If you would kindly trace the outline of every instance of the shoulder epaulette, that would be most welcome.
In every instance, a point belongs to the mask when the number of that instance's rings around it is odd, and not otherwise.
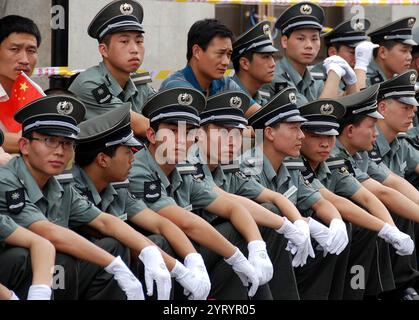
[[[131,74],[131,78],[135,85],[139,85],[149,83],[153,81],[149,72],[145,72],[143,73],[133,73]]]
[[[244,164],[247,166],[253,167],[257,167],[263,165],[263,159],[258,157],[250,157],[245,159],[244,160]]]
[[[129,183],[130,183],[128,179],[125,179],[127,180],[120,182],[115,182],[110,184],[113,186],[114,189],[128,188],[129,187]]]
[[[240,165],[236,163],[231,164],[223,165],[221,167],[224,173],[232,173],[240,171]]]
[[[316,72],[310,71],[310,73],[313,78],[313,79],[318,80],[325,80],[326,78],[327,77],[323,74],[325,73],[320,72]]]
[[[263,90],[259,90],[259,94],[260,94],[262,98],[269,99],[271,95],[270,94],[269,92]]]
[[[74,182],[74,178],[72,173],[68,172],[64,172],[64,173],[54,176],[57,181],[62,184],[65,183],[67,183]]]
[[[177,164],[176,168],[179,173],[179,174],[183,175],[184,174],[196,174],[197,172],[197,167],[194,165],[187,163],[183,164]]]
[[[341,157],[329,157],[325,162],[329,170],[338,169],[344,166],[346,166],[345,159]]]
[[[302,160],[298,159],[286,159],[281,162],[286,166],[286,168],[289,170],[298,170],[302,171],[305,170],[305,166]]]

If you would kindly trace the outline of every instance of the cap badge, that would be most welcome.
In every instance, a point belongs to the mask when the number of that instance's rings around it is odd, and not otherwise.
[[[57,104],[57,111],[58,113],[63,115],[67,115],[71,114],[73,110],[73,106],[71,102],[66,101],[62,101]]]
[[[271,42],[272,41],[272,37],[271,33],[270,26],[269,24],[264,24],[263,27],[263,33],[270,38]]]
[[[309,4],[305,4],[300,7],[300,12],[305,15],[308,15],[312,13],[312,8]]]
[[[242,105],[242,99],[240,97],[236,96],[235,96],[231,98],[229,102],[231,107],[236,108],[240,108]]]
[[[289,101],[294,104],[296,104],[297,100],[296,94],[293,92],[292,91],[289,95]]]
[[[179,94],[178,99],[178,101],[179,105],[186,106],[190,106],[192,104],[193,100],[193,98],[191,94],[185,93],[181,93],[183,94]]]
[[[413,85],[417,84],[416,83],[416,76],[413,72],[410,76],[410,83]]]
[[[358,20],[353,24],[353,30],[356,31],[363,31],[365,27],[363,22],[362,22]]]
[[[120,12],[124,15],[131,15],[133,13],[133,9],[132,5],[128,3],[125,3],[120,6]]]
[[[321,105],[320,109],[320,113],[323,115],[329,115],[333,113],[334,111],[334,106],[331,104],[325,104]]]
[[[414,18],[410,18],[409,20],[408,18],[408,26],[409,28],[413,28],[413,27],[415,23],[415,19]]]

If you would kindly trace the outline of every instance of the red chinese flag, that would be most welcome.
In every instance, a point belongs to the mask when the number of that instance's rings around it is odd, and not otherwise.
[[[41,88],[35,83],[23,72],[17,76],[13,85],[11,95],[8,100],[4,102],[0,102],[0,120],[9,133],[10,132],[16,133],[22,130],[21,124],[17,123],[13,118],[15,112],[34,100],[39,98],[45,96],[45,94]]]

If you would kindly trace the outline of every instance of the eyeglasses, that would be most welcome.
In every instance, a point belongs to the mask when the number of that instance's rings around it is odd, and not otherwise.
[[[58,148],[59,145],[62,145],[63,149],[68,150],[75,149],[77,143],[73,140],[61,140],[56,137],[53,137],[37,138],[32,137],[27,139],[31,140],[40,141],[41,141],[49,148],[53,149]]]

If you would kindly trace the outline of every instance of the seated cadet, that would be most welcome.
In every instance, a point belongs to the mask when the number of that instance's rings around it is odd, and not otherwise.
[[[266,21],[262,21],[256,25],[239,37],[233,44],[232,60],[235,72],[233,79],[248,95],[260,105],[266,104],[269,97],[265,92],[258,90],[264,85],[270,83],[273,79],[275,67],[274,53],[278,51],[273,45],[270,27],[270,22]]]
[[[124,292],[129,299],[144,299],[142,285],[134,276],[118,255],[126,255],[126,249],[117,240],[140,253],[139,257],[145,265],[146,275],[157,282],[159,296],[168,297],[170,290],[170,275],[163,263],[163,259],[157,247],[149,240],[132,229],[116,217],[102,212],[80,196],[70,184],[71,179],[62,176],[61,182],[53,176],[61,174],[74,154],[75,140],[79,131],[77,124],[84,118],[85,108],[78,100],[68,96],[48,96],[33,101],[15,114],[15,120],[23,125],[22,137],[19,141],[21,156],[13,159],[5,166],[0,168],[2,183],[0,187],[0,210],[12,217],[15,222],[51,241],[56,250],[65,254],[65,261],[69,261],[69,268],[65,268],[66,282],[64,291],[72,294],[73,298],[100,299],[120,299],[125,297]],[[95,245],[67,228],[88,225],[105,235],[112,235],[116,240],[107,237],[98,241]],[[152,289],[147,281],[148,293],[152,294]],[[117,258],[108,252],[118,254]],[[69,279],[73,272],[75,278]],[[117,282],[113,281],[111,274]],[[74,258],[82,260],[78,262]],[[118,288],[117,283],[123,291]]]
[[[375,125],[378,119],[384,118],[377,110],[378,85],[374,85],[360,92],[338,99],[347,109],[345,116],[339,120],[339,136],[332,152],[332,156],[338,156],[344,159],[349,172],[365,187],[380,199],[392,214],[396,225],[401,231],[408,234],[412,237],[413,231],[413,224],[410,220],[419,222],[419,206],[399,191],[387,186],[388,182],[395,177],[383,162],[377,164],[369,158],[367,151],[371,151],[378,134]],[[399,296],[409,299],[418,297],[416,293],[410,290],[403,290],[418,277],[419,273],[416,269],[416,253],[409,256],[401,257],[390,247],[393,273],[396,287],[400,292],[396,292]]]
[[[370,64],[367,71],[367,84],[370,85],[377,84],[389,79],[393,78],[394,74],[400,74],[409,69],[412,59],[411,53],[412,47],[417,44],[412,38],[412,29],[417,18],[411,17],[407,17],[390,23],[371,32],[368,35],[373,43],[379,44],[379,47],[374,49],[373,54],[374,59]]]
[[[327,50],[327,55],[332,56],[336,55],[342,57],[354,70],[357,77],[357,88],[364,88],[365,86],[367,68],[372,58],[372,52],[374,48],[379,46],[373,44],[367,40],[366,32],[369,28],[370,24],[369,20],[365,19],[359,19],[355,20],[351,19],[343,22],[336,26],[332,31],[322,34]],[[327,80],[327,74],[322,61],[310,69],[310,73],[314,79]],[[345,84],[342,80],[340,83],[340,89],[345,91]]]
[[[325,82],[313,79],[307,67],[313,63],[320,49],[320,32],[324,19],[324,10],[319,6],[309,2],[301,2],[286,9],[276,22],[275,27],[281,31],[280,43],[284,51],[284,57],[277,63],[273,81],[266,88],[271,97],[288,87],[294,87],[298,90],[297,100],[297,104],[301,105],[319,98],[333,98],[338,95],[339,83],[342,78],[347,84],[347,93],[355,92],[357,79],[354,71],[344,59],[338,56],[332,56],[325,60],[325,64],[327,75],[327,79]]]
[[[37,26],[32,20],[25,17],[14,15],[9,15],[0,18],[0,84],[10,98],[12,95],[12,89],[15,79],[22,71],[29,75],[31,75],[38,61],[38,49],[41,43],[41,35]],[[5,139],[3,147],[6,152],[11,153],[19,153],[18,141],[20,137],[20,133],[7,132],[4,125],[1,123],[3,131],[5,129]]]
[[[129,181],[127,179],[134,157],[131,147],[140,149],[144,146],[133,137],[133,133],[130,126],[130,105],[125,105],[93,119],[87,120],[79,125],[80,130],[75,155],[75,165],[71,170],[75,179],[75,188],[103,211],[108,212],[124,221],[129,221],[133,224],[156,234],[160,234],[166,238],[169,243],[185,262],[186,269],[178,260],[170,273],[191,294],[190,299],[206,299],[210,290],[210,282],[201,255],[197,253],[192,244],[183,232],[174,224],[167,219],[147,208],[142,199],[137,199],[128,192]],[[160,236],[155,235],[149,237],[155,242],[166,241]]]
[[[268,252],[274,264],[274,275],[269,284],[274,299],[299,299],[293,267],[304,265],[309,254],[314,255],[310,240],[309,227],[291,201],[282,195],[260,185],[253,177],[247,176],[241,171],[238,163],[232,163],[241,147],[241,134],[247,123],[242,111],[237,107],[241,104],[250,102],[248,96],[241,92],[222,92],[209,98],[205,110],[201,112],[201,127],[197,135],[199,139],[190,161],[197,166],[201,166],[205,181],[212,185],[215,192],[224,195],[241,204],[247,208],[259,226],[268,248]],[[291,261],[291,254],[286,249],[288,240],[296,246],[295,258]],[[215,215],[205,215],[209,223],[217,221]],[[266,207],[278,214],[278,215],[255,203],[265,203]],[[286,218],[280,216],[278,210],[285,216],[289,217],[293,224]],[[278,233],[285,235],[279,237]]]
[[[90,119],[118,107],[127,102],[132,103],[131,122],[135,136],[141,137],[145,135],[145,131],[149,124],[148,120],[141,113],[144,103],[154,92],[152,88],[148,86],[146,82],[134,84],[129,75],[136,71],[142,64],[144,57],[144,32],[142,24],[143,18],[143,8],[139,2],[132,0],[118,0],[107,4],[93,19],[88,28],[88,34],[99,42],[98,50],[104,60],[97,66],[91,67],[77,76],[69,88],[86,106],[86,119]]]
[[[272,278],[273,268],[266,251],[266,245],[263,241],[255,222],[245,208],[212,191],[210,186],[197,176],[195,167],[188,164],[183,166],[178,164],[186,161],[187,144],[195,139],[194,128],[199,126],[199,112],[205,108],[205,97],[200,91],[190,88],[173,88],[159,92],[146,103],[143,112],[150,119],[151,127],[146,131],[150,148],[141,150],[135,154],[135,159],[129,176],[131,193],[143,199],[148,207],[175,223],[198,245],[198,250],[202,255],[211,279],[211,289],[210,296],[219,299],[247,299],[247,295],[254,296],[260,283],[265,284]],[[214,227],[191,211],[203,209],[233,222],[221,223]],[[270,297],[269,286],[262,286],[258,291],[266,292],[266,298]],[[248,259],[241,253],[249,249]],[[232,266],[238,277],[236,277],[228,265]],[[251,287],[248,293],[246,286],[250,281]]]
[[[333,205],[323,198],[317,190],[313,188],[309,182],[303,179],[300,171],[303,167],[302,163],[283,161],[287,156],[298,157],[300,153],[301,144],[304,137],[300,127],[305,120],[299,113],[296,103],[295,89],[288,88],[275,95],[271,101],[249,119],[249,124],[256,130],[263,130],[263,143],[248,151],[241,158],[244,172],[254,175],[257,181],[265,187],[282,194],[295,204],[304,215],[309,216],[313,209],[313,215],[330,224],[329,228],[325,227],[320,239],[313,225],[314,218],[308,219],[311,237],[324,245],[324,250],[331,254],[324,257],[320,255],[312,259],[309,258],[306,265],[295,269],[299,292],[302,299],[328,299],[337,257],[345,248],[349,242],[345,224],[341,219],[340,214]],[[321,243],[325,235],[327,240]]]
[[[187,66],[183,69],[176,72],[163,81],[161,85],[160,90],[168,88],[181,87],[190,87],[200,91],[206,96],[211,96],[221,91],[230,90],[237,90],[242,91],[239,85],[234,82],[230,77],[225,77],[224,75],[228,68],[232,53],[233,34],[225,25],[221,24],[215,19],[204,19],[196,22],[192,25],[188,33],[187,48]],[[251,106],[246,106],[246,109],[242,109],[247,118],[261,106],[252,100]]]
[[[341,269],[347,269],[345,285],[337,283],[340,292],[332,299],[362,299],[365,295],[371,295],[375,296],[383,290],[389,290],[394,288],[394,283],[392,278],[390,261],[384,260],[388,254],[388,247],[381,245],[383,252],[377,257],[376,239],[378,231],[378,236],[391,244],[397,249],[397,253],[401,255],[411,254],[415,247],[409,236],[401,232],[396,228],[390,214],[382,203],[370,192],[357,181],[348,171],[343,160],[339,158],[328,158],[335,143],[339,125],[337,121],[345,114],[345,107],[333,99],[315,101],[303,106],[299,110],[302,116],[308,120],[301,125],[305,136],[302,144],[301,153],[305,168],[303,176],[318,188],[323,197],[333,203],[341,214],[344,220],[352,223],[352,240],[350,244],[350,253],[348,262],[343,261]],[[363,266],[365,273],[365,288],[352,288],[351,281],[353,275],[349,269],[356,265]],[[382,259],[381,268],[375,271],[378,259]],[[364,210],[345,198],[350,199],[370,212]],[[383,268],[389,268],[387,278]],[[380,285],[376,285],[377,281],[381,281]],[[370,281],[373,276],[375,282]]]

